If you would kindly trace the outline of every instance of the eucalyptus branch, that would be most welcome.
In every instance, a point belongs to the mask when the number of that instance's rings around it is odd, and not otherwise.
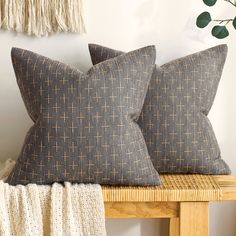
[[[218,19],[212,19],[211,15],[208,11],[204,11],[197,17],[196,24],[199,28],[203,28],[207,27],[210,23],[210,22],[214,22],[214,25],[211,31],[211,34],[215,37],[219,39],[221,39],[225,38],[229,36],[229,32],[227,28],[230,22],[235,30],[236,30],[236,15],[234,18]],[[203,1],[206,5],[210,7],[215,5],[217,1],[218,0],[203,0]],[[221,0],[227,2],[235,7],[236,7],[236,0]]]
[[[231,4],[235,7],[236,7],[236,5],[232,2],[230,1],[232,0],[223,0]]]

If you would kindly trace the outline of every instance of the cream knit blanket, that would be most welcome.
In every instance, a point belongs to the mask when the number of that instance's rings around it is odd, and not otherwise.
[[[8,175],[15,163],[8,159],[5,163],[0,163],[0,236],[44,236],[48,235],[57,236],[102,236],[106,235],[105,224],[104,206],[102,193],[100,185],[90,184],[71,184],[66,181],[65,186],[56,183],[51,186],[46,186],[31,184],[24,186],[10,186],[3,181]]]

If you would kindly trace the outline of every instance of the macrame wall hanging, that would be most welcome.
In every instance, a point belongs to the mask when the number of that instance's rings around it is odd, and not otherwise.
[[[53,33],[60,32],[64,32],[85,33],[85,28],[84,23],[82,15],[82,0],[0,0],[0,28],[7,30],[12,30],[17,32],[26,33],[30,35],[41,37],[42,36],[46,36]]]

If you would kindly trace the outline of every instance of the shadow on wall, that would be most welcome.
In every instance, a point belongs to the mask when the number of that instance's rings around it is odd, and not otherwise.
[[[128,235],[149,236],[167,236],[168,234],[168,220],[166,219],[159,220],[155,219],[108,219],[110,220],[106,220],[106,224],[107,236],[113,236]],[[115,223],[116,227],[113,227]]]
[[[219,203],[214,203],[210,204],[210,235],[213,236],[231,236],[236,235],[235,218],[236,220],[236,206],[235,202],[217,202]]]
[[[144,46],[143,41],[147,44],[154,44],[158,45],[157,39],[159,38],[158,35],[157,24],[158,26],[159,16],[158,1],[154,0],[147,0],[141,4],[137,9],[135,13],[135,17],[137,21],[137,42],[139,47]],[[142,43],[143,45],[139,45]]]
[[[141,220],[140,225],[140,235],[143,236],[150,236],[148,235],[155,236],[168,236],[169,234],[168,235],[169,220],[167,219],[153,219],[151,220]],[[151,228],[150,226],[151,224]]]
[[[175,26],[173,22],[171,23],[169,18],[171,18],[171,8],[168,1],[166,3],[155,0],[147,0],[141,4],[137,9],[134,16],[136,19],[136,42],[139,47],[150,44],[156,44],[157,53],[156,62],[160,65],[170,60],[179,56],[179,54],[184,52],[184,46],[187,46],[182,44],[182,35],[176,32],[179,31],[183,31],[184,26]],[[173,35],[176,35],[177,33],[178,37],[173,38]],[[168,48],[168,50],[165,49]]]
[[[17,99],[19,96],[16,98],[16,94],[11,93],[9,94],[4,94],[4,98],[3,105],[1,105],[0,121],[5,124],[1,126],[0,144],[1,150],[1,159],[9,159],[7,158],[16,159],[19,154],[27,131],[32,124],[33,124],[31,120],[28,116],[23,103],[21,100]]]
[[[176,58],[195,52],[196,46],[200,47],[204,46],[209,38],[208,36],[208,32],[198,29],[195,24],[195,15],[196,9],[191,8],[198,7],[199,3],[194,4],[189,1],[175,1],[170,4],[168,1],[164,2],[160,0],[148,0],[141,3],[137,9],[134,16],[137,22],[136,27],[137,38],[136,43],[140,46],[147,44],[155,44],[157,47],[157,63],[160,65]],[[176,9],[180,8],[189,9],[188,14],[176,14]]]

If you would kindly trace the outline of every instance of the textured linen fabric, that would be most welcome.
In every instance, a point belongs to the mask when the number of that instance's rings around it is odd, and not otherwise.
[[[150,159],[144,139],[136,120],[141,111],[155,61],[155,46],[149,46],[123,55],[92,67],[85,75],[77,69],[26,50],[16,48],[12,48],[12,60],[19,87],[28,112],[34,123],[28,132],[22,150],[15,167],[7,180],[10,185],[34,183],[41,184],[51,184],[55,182],[97,183],[111,185],[159,185],[159,177]]]
[[[2,178],[8,175],[8,170],[13,168],[14,164],[13,160],[8,160],[0,165],[0,235],[3,236],[33,236],[51,236],[49,235],[57,236],[61,235],[76,236],[106,236],[105,221],[105,215],[103,198],[101,186],[96,184],[73,184],[66,182],[64,186],[55,182],[52,186],[31,184],[24,186],[20,185],[16,186],[11,186],[3,181]]]
[[[152,76],[140,118],[138,122],[143,132],[152,161],[159,173],[191,173],[214,174],[229,174],[230,170],[226,163],[221,159],[220,150],[211,124],[207,116],[212,106],[227,54],[227,45],[220,45],[215,47],[172,61],[161,66],[156,66]],[[122,54],[122,52],[94,44],[89,45],[92,62],[95,64]]]

